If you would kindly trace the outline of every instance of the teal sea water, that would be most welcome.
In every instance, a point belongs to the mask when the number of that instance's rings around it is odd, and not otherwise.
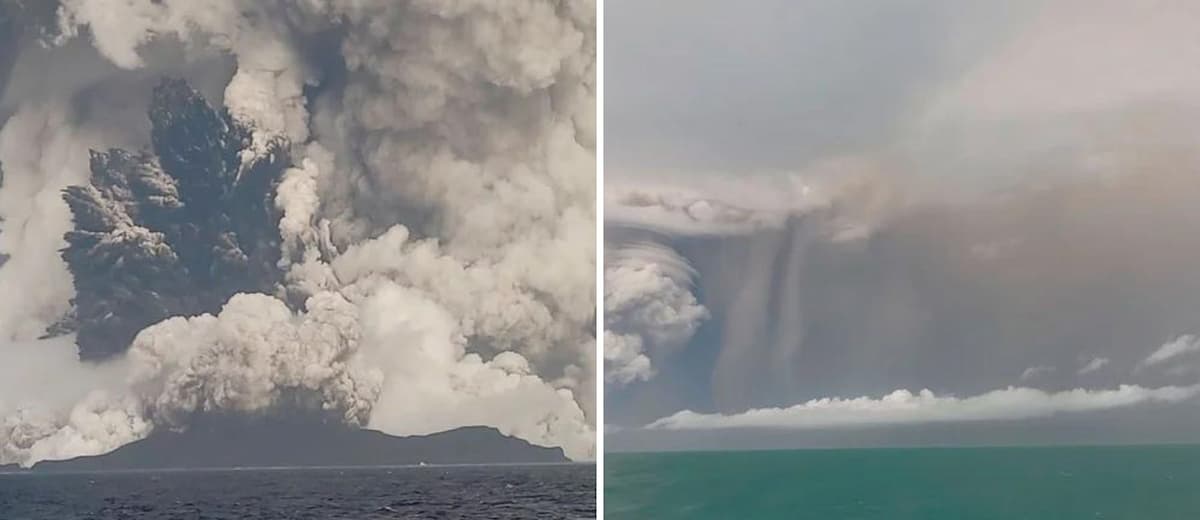
[[[605,454],[605,519],[741,519],[772,518],[836,520],[972,519],[1023,520],[1114,519],[1147,520],[1200,519],[1200,446],[1115,446],[1107,447],[1028,447],[869,449]]]

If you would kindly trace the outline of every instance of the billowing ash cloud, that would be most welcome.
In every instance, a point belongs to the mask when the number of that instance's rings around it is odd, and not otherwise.
[[[1134,385],[1122,385],[1112,390],[1092,390],[1080,389],[1051,393],[1031,388],[1011,387],[965,398],[937,395],[927,389],[916,393],[905,390],[897,390],[882,397],[834,398],[817,399],[785,408],[762,408],[729,415],[696,413],[691,411],[682,411],[651,423],[648,428],[657,429],[787,428],[792,429],[810,429],[910,424],[1030,419],[1060,414],[1086,412],[1126,407],[1148,402],[1175,403],[1200,395],[1200,385],[1182,387],[1172,386],[1150,389]]]
[[[605,330],[604,343],[606,384],[621,385],[638,380],[646,380],[653,376],[652,356],[661,359],[690,340],[702,321],[708,317],[708,311],[698,303],[691,290],[693,272],[684,259],[665,247],[650,243],[634,243],[607,252],[604,277],[605,303]]]
[[[654,375],[609,391],[605,420],[624,426],[628,449],[655,437],[663,448],[701,438],[723,448],[766,440],[768,432],[637,432],[638,427],[687,409],[711,419],[750,420],[756,410],[775,424],[836,422],[838,413],[875,420],[852,409],[845,396],[867,396],[863,405],[912,409],[914,418],[965,415],[962,404],[1012,385],[1031,388],[986,418],[1035,418],[1021,423],[886,428],[889,418],[863,438],[888,444],[887,433],[947,432],[939,442],[1041,442],[1021,426],[1041,424],[1063,439],[1079,439],[1071,424],[1094,424],[1114,433],[1107,441],[1144,442],[1154,428],[1171,428],[1177,439],[1196,439],[1199,401],[1190,392],[1167,408],[1136,398],[1120,410],[1038,419],[1078,388],[1083,402],[1110,402],[1109,388],[1130,396],[1194,387],[1200,374],[1192,339],[1172,339],[1200,331],[1200,236],[1190,230],[1200,223],[1194,195],[1200,188],[1196,142],[1200,73],[1185,65],[1197,59],[1198,4],[1144,6],[1119,0],[1010,2],[992,12],[976,3],[921,1],[879,5],[778,1],[768,9],[746,10],[719,3],[648,8],[635,2],[608,11],[608,130],[605,222],[608,247],[649,241],[675,252],[693,271],[688,288],[710,315],[671,360],[653,363]],[[879,398],[898,389],[930,389],[929,400],[917,395],[881,404]],[[841,432],[804,434],[837,446]],[[1121,427],[1135,417],[1148,428],[1138,433]],[[800,404],[829,402],[829,413]],[[857,38],[863,27],[875,28],[870,39]],[[705,28],[721,23],[719,39]],[[665,38],[678,46],[647,45]]]
[[[871,234],[879,196],[861,180],[807,178],[796,176],[756,179],[752,182],[736,182],[700,176],[684,186],[681,179],[645,183],[614,181],[606,188],[605,321],[606,380],[615,388],[654,378],[656,365],[685,347],[704,321],[714,316],[725,331],[721,360],[744,355],[747,350],[776,350],[772,370],[789,370],[806,332],[800,306],[805,297],[794,289],[801,280],[805,254],[817,244],[853,246]],[[729,386],[745,389],[751,386],[730,380]],[[712,283],[702,298],[695,290]]]
[[[1173,336],[1200,326],[1190,260],[1200,255],[1200,243],[1170,223],[1200,220],[1184,193],[1199,186],[1191,174],[1149,167],[1129,174],[1114,172],[1101,178],[1063,176],[1012,185],[1006,192],[943,195],[924,190],[916,180],[904,192],[871,175],[851,183],[817,177],[820,204],[797,202],[784,218],[758,219],[761,224],[733,229],[720,222],[702,230],[665,226],[662,214],[641,213],[642,224],[625,208],[613,212],[626,217],[607,223],[609,248],[636,243],[641,250],[670,249],[672,256],[639,255],[648,273],[687,265],[688,292],[710,317],[679,350],[688,349],[691,359],[674,359],[674,374],[662,363],[636,365],[638,351],[616,342],[606,344],[610,375],[627,365],[633,374],[620,397],[628,402],[619,421],[645,424],[683,408],[729,415],[855,392],[882,395],[896,388],[930,388],[940,394],[975,395],[1016,383],[1052,392],[1135,383],[1146,389],[1194,384],[1191,337],[1183,336],[1150,355],[1167,330]],[[672,400],[658,397],[684,385],[683,379],[704,381],[701,392]],[[797,184],[793,177],[751,179],[769,193],[797,193],[765,187]],[[712,189],[708,197],[732,206],[734,196]],[[609,200],[610,204],[645,208],[644,199]],[[647,334],[654,329],[642,324],[625,335]],[[764,195],[768,208],[789,207]],[[619,266],[618,257],[608,257],[606,270]]]
[[[74,316],[77,321],[80,356],[86,360],[104,359],[125,349],[140,329],[168,317],[214,311],[236,292],[270,292],[279,281],[279,215],[272,202],[273,188],[283,170],[282,141],[273,142],[270,152],[244,163],[239,155],[251,145],[250,130],[223,111],[214,110],[182,81],[168,80],[155,89],[151,109],[153,155],[117,149],[91,154],[91,185],[67,187],[64,197],[72,212],[75,228],[67,233],[63,257],[75,280]]]
[[[466,425],[487,425],[540,445],[559,446],[573,459],[594,456],[595,5],[590,2],[256,2],[62,0],[45,29],[22,36],[0,106],[0,157],[9,176],[0,192],[0,251],[12,257],[0,270],[0,286],[32,295],[24,306],[0,306],[3,361],[45,333],[68,334],[37,342],[55,350],[73,338],[85,363],[59,368],[95,375],[96,384],[40,399],[32,388],[0,401],[0,464],[102,453],[162,428],[183,428],[197,411],[259,411],[300,395],[349,423],[397,434],[428,433]]]

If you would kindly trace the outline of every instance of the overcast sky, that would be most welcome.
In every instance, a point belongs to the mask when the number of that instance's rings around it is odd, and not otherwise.
[[[608,441],[614,449],[725,446],[907,443],[919,437],[945,442],[1066,442],[1074,432],[1096,428],[1107,433],[1078,440],[1128,442],[1200,437],[1200,406],[1193,397],[1200,364],[1188,334],[1200,333],[1200,241],[1196,206],[1200,101],[1200,10],[1195,4],[1151,2],[756,1],[747,3],[612,0],[605,5],[605,106],[609,279],[606,297],[625,305],[608,322],[629,353],[647,357],[608,385],[606,422],[622,427]],[[933,391],[931,399],[881,399],[899,389]],[[868,401],[805,406],[810,399],[862,397]],[[665,269],[680,283],[637,283]],[[675,256],[663,268],[663,253],[646,254],[647,241]],[[818,203],[798,203],[796,193],[818,193]],[[1116,428],[1120,421],[1137,417],[1139,428]],[[1163,347],[1169,351],[1162,361],[1146,361]],[[1038,391],[1002,393],[1009,385]],[[669,302],[646,311],[648,301]]]
[[[970,58],[989,51],[1031,10],[1023,2],[997,3],[933,1],[861,2],[764,0],[734,5],[727,2],[669,0],[649,3],[618,0],[606,4],[606,76],[605,107],[608,168],[617,174],[648,169],[762,169],[792,169],[812,159],[888,143],[922,98],[970,65]]]

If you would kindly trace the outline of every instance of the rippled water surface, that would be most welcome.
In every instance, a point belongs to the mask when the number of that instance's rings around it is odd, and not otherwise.
[[[1136,520],[1200,520],[1200,446],[1087,447],[884,449],[608,454],[605,460],[605,517],[612,519],[698,520],[713,519],[914,520],[1073,520],[1077,519]]]
[[[544,465],[540,466],[411,467],[394,468],[227,470],[57,474],[0,474],[0,518],[7,520],[40,519],[318,519],[527,518],[563,519],[595,518],[595,465]]]

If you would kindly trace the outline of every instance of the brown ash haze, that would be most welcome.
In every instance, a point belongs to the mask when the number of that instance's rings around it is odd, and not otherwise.
[[[624,450],[704,448],[1068,442],[1192,442],[1200,440],[1200,332],[1197,223],[1197,102],[1195,5],[1107,1],[1008,2],[987,6],[935,0],[914,0],[877,5],[766,0],[756,9],[668,0],[649,6],[627,1],[606,3],[606,104],[605,277],[606,446]]]

